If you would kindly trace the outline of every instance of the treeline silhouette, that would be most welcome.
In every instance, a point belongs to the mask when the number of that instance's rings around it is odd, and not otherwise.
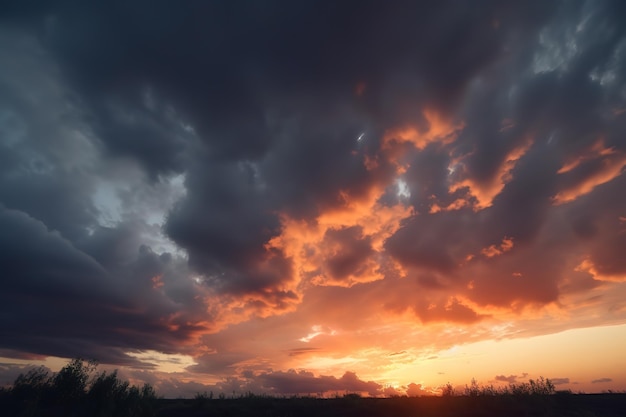
[[[44,367],[35,368],[18,376],[10,388],[0,388],[0,414],[5,416],[34,417],[65,417],[82,416],[111,417],[147,417],[155,415],[157,406],[157,394],[151,385],[146,384],[141,387],[131,386],[129,382],[120,380],[116,372],[97,372],[96,362],[79,359],[73,359],[57,373],[50,374]]]

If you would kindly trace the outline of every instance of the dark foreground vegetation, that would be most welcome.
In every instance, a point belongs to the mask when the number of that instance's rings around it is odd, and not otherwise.
[[[140,388],[119,379],[116,372],[96,372],[96,363],[79,359],[74,359],[57,373],[50,375],[46,369],[42,367],[31,370],[24,374],[19,375],[11,387],[0,389],[0,416],[39,417],[76,417],[81,416],[116,417],[155,416],[158,405],[156,393],[152,387],[147,384]]]
[[[124,417],[143,416],[170,417],[238,416],[245,417],[318,417],[496,417],[538,417],[542,416],[577,417],[626,417],[626,394],[573,394],[568,391],[556,391],[550,380],[542,378],[502,388],[480,386],[474,381],[459,393],[449,385],[442,390],[442,396],[423,397],[363,398],[356,394],[349,394],[332,398],[299,397],[285,398],[247,394],[232,398],[220,395],[215,399],[212,394],[197,394],[194,399],[167,400],[158,398],[152,386],[135,387],[119,379],[116,372],[97,372],[94,363],[75,359],[57,373],[51,375],[43,368],[37,368],[19,376],[10,388],[0,389],[0,416],[31,416],[45,417],[68,416]]]

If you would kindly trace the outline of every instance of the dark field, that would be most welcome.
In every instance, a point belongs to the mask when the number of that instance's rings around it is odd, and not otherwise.
[[[275,398],[247,398],[204,400],[158,400],[157,415],[163,417],[237,416],[274,417],[305,417],[309,416],[340,417],[385,417],[389,416],[406,417],[493,417],[551,416],[576,417],[626,417],[626,394],[554,394],[556,395],[519,397],[507,396],[475,397],[462,396],[446,397],[392,398],[336,398],[332,399],[300,398],[285,399]]]

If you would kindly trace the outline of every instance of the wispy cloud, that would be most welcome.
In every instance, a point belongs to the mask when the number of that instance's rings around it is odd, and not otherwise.
[[[606,378],[601,378],[592,380],[591,382],[592,384],[605,383],[612,382],[613,380],[612,378],[608,378],[604,377]]]

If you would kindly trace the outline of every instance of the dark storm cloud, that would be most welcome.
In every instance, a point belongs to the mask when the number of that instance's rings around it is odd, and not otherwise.
[[[558,6],[552,22],[538,33],[539,43],[535,44],[536,38],[528,37],[527,49],[516,55],[509,55],[494,68],[502,71],[490,71],[491,78],[481,78],[481,86],[472,97],[473,105],[469,107],[467,128],[461,136],[460,140],[469,139],[474,151],[467,165],[471,176],[480,181],[491,178],[507,153],[525,139],[524,134],[531,134],[541,141],[547,141],[551,138],[559,156],[563,157],[584,147],[600,132],[609,126],[601,113],[617,103],[609,99],[614,93],[612,89],[593,80],[591,72],[608,70],[619,79],[621,74],[613,73],[612,62],[619,53],[618,44],[623,41],[624,29],[620,22],[624,15],[624,6],[618,2],[600,2],[592,6],[581,2],[552,2]],[[501,132],[499,128],[501,121],[509,117],[515,125],[509,131]],[[624,146],[621,140],[619,146]]]
[[[271,197],[280,209],[286,213],[297,218],[311,218],[328,208],[335,208],[346,202],[337,194],[342,190],[349,192],[351,198],[359,199],[364,197],[372,185],[389,180],[393,174],[391,165],[383,162],[376,170],[368,171],[364,165],[359,152],[373,156],[378,138],[373,134],[371,140],[375,143],[358,145],[357,138],[369,128],[372,122],[366,115],[354,108],[351,86],[347,85],[346,91],[338,97],[310,96],[305,95],[296,101],[304,100],[303,104],[293,103],[288,99],[285,106],[297,105],[296,109],[285,109],[284,114],[278,115],[282,128],[276,132],[276,143],[259,165],[259,178],[265,181],[266,193],[267,197]]]
[[[349,227],[338,230],[330,229],[325,233],[324,244],[334,249],[332,254],[327,260],[326,264],[332,277],[339,280],[347,278],[350,275],[358,275],[359,266],[372,254],[371,239],[363,236],[362,226]]]
[[[187,270],[175,260],[170,260],[168,268],[165,254],[159,261],[147,262],[149,251],[138,252],[142,242],[152,243],[150,226],[132,211],[143,211],[146,189],[137,190],[122,214],[129,218],[111,227],[99,225],[105,213],[95,202],[93,193],[102,181],[116,181],[117,176],[133,173],[122,165],[111,165],[99,156],[99,145],[90,141],[89,132],[70,92],[60,78],[54,62],[30,34],[8,27],[1,31],[2,56],[0,108],[2,137],[0,154],[7,163],[0,166],[0,192],[2,232],[1,264],[4,272],[2,299],[3,320],[0,327],[5,355],[19,357],[22,352],[44,355],[95,357],[101,361],[141,366],[140,362],[126,354],[129,348],[164,348],[170,350],[196,329],[185,325],[184,315],[177,335],[170,338],[167,317],[177,310],[167,303],[180,302],[190,307],[188,311],[198,308],[195,291],[190,291],[192,284],[178,281],[173,285],[171,276]],[[161,301],[155,291],[146,293],[153,285],[151,273],[163,273],[165,297]],[[154,185],[154,192],[167,191],[160,185]],[[125,176],[125,182],[131,183],[130,177]]]
[[[2,201],[6,207],[20,210],[29,214],[44,222],[49,227],[60,232],[68,238],[77,239],[83,237],[85,233],[85,227],[93,224],[93,215],[90,211],[96,212],[85,191],[81,180],[64,175],[54,176],[45,174],[32,173],[16,176],[5,176],[0,182],[0,191],[3,197]]]
[[[129,92],[123,97],[102,97],[100,101],[93,104],[91,108],[93,112],[89,115],[91,125],[106,147],[112,155],[129,157],[138,160],[146,170],[152,179],[156,179],[160,175],[183,172],[184,168],[183,152],[190,135],[185,129],[185,125],[181,122],[177,121],[175,111],[165,105],[147,87],[142,90]]]
[[[206,147],[187,174],[188,195],[169,216],[166,233],[189,252],[192,265],[225,291],[237,293],[275,291],[291,275],[289,261],[276,252],[267,271],[259,271],[259,264],[266,261],[263,244],[278,231],[277,209],[314,215],[316,207],[337,206],[336,192],[348,188],[354,196],[367,191],[372,180],[359,161],[349,155],[360,129],[374,122],[374,129],[398,123],[412,110],[398,107],[398,97],[416,107],[421,96],[454,98],[469,75],[497,53],[497,40],[488,36],[491,17],[482,17],[478,10],[449,7],[440,10],[432,5],[398,4],[389,9],[377,3],[330,5],[270,3],[262,6],[252,4],[196,3],[180,8],[165,3],[88,5],[65,2],[45,15],[43,42],[54,53],[77,92],[88,121],[103,144],[114,155],[124,155],[138,160],[152,177],[182,170],[182,152],[189,143],[183,125],[189,124]],[[364,80],[372,94],[354,109],[353,91],[355,84]],[[411,96],[395,81],[397,74],[407,78],[411,72],[420,73]],[[445,34],[439,46],[425,41],[428,32],[436,29]],[[295,128],[277,132],[273,125],[294,119]],[[332,103],[334,113],[347,113],[339,120],[320,110]],[[468,46],[462,41],[469,34],[487,41]],[[469,10],[479,21],[465,18]],[[445,31],[434,22],[455,30]],[[380,27],[380,11],[386,15]],[[466,72],[452,70],[460,65]],[[437,18],[427,19],[429,11]],[[409,32],[397,32],[397,26]]]
[[[477,247],[476,243],[467,240],[466,236],[475,237],[477,225],[467,221],[467,217],[459,216],[459,212],[441,212],[428,217],[416,216],[406,221],[404,225],[390,238],[385,243],[387,250],[403,264],[410,266],[417,266],[444,272],[450,272],[455,269],[464,257]]]
[[[133,261],[123,269],[112,269],[111,273],[104,271],[92,258],[73,248],[54,233],[39,232],[44,236],[37,240],[23,230],[12,239],[11,260],[1,259],[8,268],[2,298],[3,321],[0,325],[4,348],[44,355],[94,358],[102,362],[143,367],[148,366],[128,355],[127,351],[155,349],[165,352],[181,351],[181,343],[185,343],[195,331],[203,330],[202,326],[190,323],[194,308],[206,318],[205,306],[195,299],[195,293],[190,293],[178,282],[169,283],[169,274],[175,273],[167,264],[173,262],[163,255],[158,257],[144,247]],[[28,240],[30,246],[21,248],[20,239]],[[38,259],[37,263],[27,262],[27,259]],[[161,276],[161,280],[155,283],[154,276]],[[32,247],[34,242],[41,242],[39,247]],[[155,291],[154,284],[159,284],[160,288]],[[185,305],[185,314],[179,306]],[[198,322],[200,315],[192,320]]]
[[[521,281],[506,280],[494,270],[472,284],[477,291],[471,296],[475,301],[506,305],[517,297],[533,302],[545,303],[559,299],[558,281],[567,271],[554,268],[554,262],[542,261],[546,249],[559,258],[566,253],[592,253],[593,262],[603,266],[605,275],[619,276],[623,271],[623,261],[613,252],[623,249],[623,234],[597,227],[606,221],[616,225],[620,215],[614,211],[621,203],[605,199],[605,190],[619,188],[621,177],[598,187],[588,196],[578,197],[593,189],[588,183],[603,184],[596,178],[618,174],[623,155],[624,140],[612,141],[609,146],[606,139],[623,130],[621,113],[615,116],[614,109],[623,107],[624,100],[616,98],[614,87],[624,84],[614,68],[618,67],[624,42],[623,25],[618,23],[625,9],[617,2],[603,2],[595,7],[583,7],[578,3],[563,3],[555,9],[554,20],[534,37],[518,38],[518,54],[506,53],[467,88],[467,103],[463,107],[465,126],[456,142],[443,147],[428,147],[415,158],[406,175],[412,189],[411,202],[422,213],[429,210],[430,198],[444,207],[467,191],[467,205],[484,204],[490,206],[470,217],[465,209],[409,219],[385,244],[389,253],[406,265],[443,271],[452,276],[465,268],[464,258],[481,247],[487,247],[504,238],[510,238],[516,248],[535,247],[526,262],[510,261],[508,275],[519,274],[527,278]],[[561,210],[567,212],[577,233],[595,241],[594,245],[579,246],[569,238],[569,231],[560,228],[552,213]],[[566,208],[554,208],[555,197],[574,195],[582,200]],[[548,233],[556,250],[539,243],[539,233]],[[584,161],[570,171],[561,173],[562,167],[580,158]],[[449,184],[460,179],[468,188],[449,189]],[[593,147],[606,153],[602,156],[588,157]],[[448,179],[443,168],[458,163]],[[605,73],[605,82],[599,83],[594,72]],[[489,197],[486,191],[496,189],[499,183],[503,189]],[[612,163],[618,167],[615,174],[607,174]],[[567,52],[566,40],[575,45],[571,51]],[[544,272],[529,265],[542,265]],[[506,261],[494,258],[494,263]]]
[[[105,3],[60,2],[56,7],[43,7],[41,35],[45,46],[54,53],[76,91],[91,126],[108,151],[137,159],[152,177],[182,170],[185,126],[193,128],[208,152],[187,174],[188,196],[170,216],[166,229],[169,235],[190,253],[193,266],[210,276],[227,269],[228,280],[243,281],[255,273],[248,268],[233,268],[233,262],[258,262],[263,243],[277,232],[276,210],[310,213],[312,208],[337,205],[337,191],[345,189],[356,195],[373,181],[361,163],[349,155],[354,140],[362,128],[383,129],[413,120],[423,104],[450,109],[474,74],[496,59],[512,35],[494,36],[494,26],[538,25],[552,6],[534,4],[521,9],[513,3],[448,4],[402,2],[387,5],[377,2],[342,3],[338,5],[314,3],[194,2],[182,7],[163,2]],[[289,272],[286,264],[266,277],[250,278],[251,289],[273,285]],[[352,90],[360,82],[366,83],[365,97],[357,102]],[[341,120],[323,113],[324,107],[344,116]],[[287,126],[292,123],[295,127],[277,132],[274,125]],[[239,290],[246,283],[224,286]]]
[[[63,81],[54,60],[32,35],[9,25],[0,31],[1,54],[0,101],[0,155],[5,163],[0,165],[0,210],[3,281],[1,331],[3,355],[18,358],[24,354],[91,357],[110,363],[146,366],[126,353],[136,349],[156,349],[173,352],[203,326],[191,324],[191,316],[200,313],[206,318],[206,308],[191,280],[179,279],[188,275],[187,267],[180,259],[167,253],[153,254],[144,244],[160,245],[154,229],[145,218],[153,209],[150,202],[156,193],[162,203],[169,199],[167,186],[159,184],[147,187],[137,185],[132,165],[104,158],[84,116],[88,110],[77,107],[76,96]],[[94,196],[103,183],[120,183],[121,177],[133,196],[111,191],[110,198],[119,198],[120,220],[108,225],[107,213]],[[158,289],[152,280],[161,275]]]
[[[112,290],[106,286],[107,273],[100,265],[87,255],[77,250],[59,234],[48,230],[43,223],[21,212],[0,207],[0,225],[3,231],[0,240],[0,261],[6,274],[5,285],[6,292],[24,297],[33,297],[50,296],[61,304],[80,295],[90,295],[96,299],[100,296],[107,297]]]

